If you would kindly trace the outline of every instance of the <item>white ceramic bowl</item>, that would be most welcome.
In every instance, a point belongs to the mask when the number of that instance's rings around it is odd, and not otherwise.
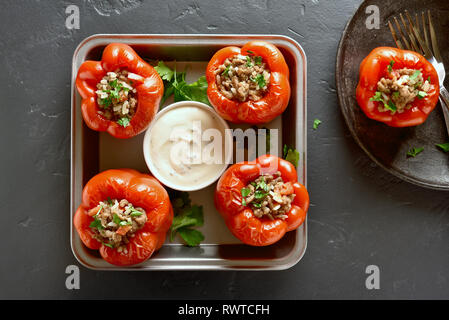
[[[202,189],[212,184],[219,179],[229,164],[232,160],[232,147],[233,141],[232,134],[226,121],[221,118],[215,111],[213,108],[203,103],[192,101],[181,101],[170,105],[158,112],[145,134],[143,144],[143,149],[145,161],[150,171],[161,183],[170,188],[181,191],[194,191]],[[222,130],[224,133],[223,139],[225,139],[225,146],[230,146],[228,150],[224,149],[225,155],[223,164],[218,169],[215,174],[208,179],[188,186],[184,185],[180,185],[166,178],[166,176],[162,175],[156,167],[152,158],[155,155],[151,151],[151,139],[152,129],[161,117],[175,109],[184,107],[193,107],[202,109],[211,114],[218,122],[221,127],[216,129]]]

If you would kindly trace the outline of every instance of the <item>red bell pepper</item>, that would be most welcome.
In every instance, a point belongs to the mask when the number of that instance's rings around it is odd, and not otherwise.
[[[82,115],[87,126],[92,129],[98,131],[106,131],[116,138],[130,138],[140,133],[146,129],[157,112],[159,108],[159,104],[164,90],[163,81],[153,67],[140,58],[134,50],[126,44],[112,43],[107,46],[104,50],[101,61],[86,61],[80,66],[76,80],[76,86],[82,98],[81,107]],[[98,113],[100,108],[97,102],[97,85],[108,72],[112,72],[118,69],[125,69],[136,76],[134,86],[137,91],[137,110],[126,127],[121,126],[115,121],[108,120]]]
[[[173,218],[173,211],[168,194],[162,185],[153,177],[147,174],[142,174],[132,169],[120,169],[118,170],[108,170],[96,175],[85,185],[82,195],[82,202],[74,215],[74,225],[83,243],[90,249],[99,250],[102,257],[109,263],[120,266],[137,264],[150,258],[153,253],[161,247],[165,240],[166,234],[171,225]],[[126,246],[126,251],[119,252],[114,248],[109,247],[94,238],[94,232],[90,226],[94,219],[89,211],[98,206],[100,201],[104,201],[109,198],[114,199],[125,199],[137,207],[143,208],[147,215],[147,220],[144,226],[135,233],[134,237],[129,238],[129,242]]]
[[[255,246],[266,246],[275,243],[283,237],[286,232],[294,230],[300,226],[304,221],[309,207],[309,196],[305,187],[301,184],[297,182],[297,173],[295,167],[289,162],[272,155],[266,155],[260,157],[254,161],[248,162],[243,162],[232,165],[223,175],[220,179],[217,185],[215,195],[215,205],[217,209],[223,217],[227,226],[234,235],[244,243]],[[264,174],[272,174],[279,170],[282,178],[287,187],[292,184],[295,196],[290,211],[285,215],[289,216],[285,219],[277,219],[271,220],[265,217],[257,218],[253,213],[251,208],[242,204],[242,197],[241,190],[260,176]]]
[[[289,71],[288,67],[282,54],[277,47],[270,43],[263,41],[250,41],[241,48],[232,46],[223,48],[216,52],[207,66],[206,75],[208,86],[207,94],[211,104],[222,118],[235,123],[242,123],[259,124],[269,122],[284,112],[288,104],[290,96]],[[239,54],[246,56],[249,55],[261,56],[263,60],[267,65],[271,74],[268,90],[264,97],[257,101],[250,100],[242,102],[229,99],[223,95],[217,85],[215,71],[223,64],[225,60]]]
[[[415,126],[423,123],[437,104],[439,95],[439,82],[438,75],[432,64],[427,61],[424,57],[415,52],[387,47],[380,47],[373,50],[362,62],[360,66],[360,77],[356,92],[356,99],[363,112],[370,118],[379,121],[383,122],[392,127],[400,127]],[[382,112],[377,109],[380,102],[371,100],[378,88],[378,82],[382,77],[388,77],[389,65],[393,70],[407,68],[421,71],[424,79],[430,79],[431,84],[435,84],[425,97],[421,98],[415,98],[410,109],[405,110],[401,113]]]

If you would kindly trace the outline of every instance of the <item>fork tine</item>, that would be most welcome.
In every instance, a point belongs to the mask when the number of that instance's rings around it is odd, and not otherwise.
[[[400,16],[401,20],[406,30],[408,29],[408,35],[411,41],[412,46],[413,50],[421,54],[422,54],[422,52],[416,41],[413,30],[413,22],[412,22],[408,13],[408,11],[405,11],[406,14],[410,24],[408,25],[405,20],[401,12]]]
[[[398,29],[405,47],[405,49],[410,50],[412,50],[412,48],[406,37],[403,32],[399,22],[397,18],[395,16],[394,19],[397,29]]]
[[[422,14],[422,21],[423,31],[425,39],[425,42],[428,48],[431,48],[430,41],[429,43],[429,38],[426,25],[425,13],[423,11]]]
[[[390,31],[395,42],[397,47],[400,49],[404,49],[404,48],[401,42],[398,38],[395,30],[393,26],[389,20],[388,22],[388,26],[389,24]]]
[[[428,15],[430,34],[431,40],[434,54],[435,58],[440,62],[442,61],[441,55],[437,44],[437,40],[435,30],[433,24],[432,18],[431,17],[430,10],[428,11]]]
[[[423,40],[421,36],[420,31],[418,15],[415,15],[416,22],[417,22],[416,26],[414,25],[411,17],[409,13],[406,10],[406,15],[408,20],[410,24],[410,29],[411,31],[418,41],[418,42],[421,47],[421,53],[423,53],[428,58],[432,56],[432,52]]]

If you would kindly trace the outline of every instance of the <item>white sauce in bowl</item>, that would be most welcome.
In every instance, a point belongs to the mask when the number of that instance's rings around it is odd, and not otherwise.
[[[211,107],[201,103],[189,101],[176,103],[163,109],[156,117],[145,135],[144,144],[144,153],[146,162],[154,176],[167,186],[174,189],[188,191],[198,190],[207,186],[216,181],[224,171],[232,154],[226,153],[226,140],[232,145],[232,137],[224,120],[219,117]]]

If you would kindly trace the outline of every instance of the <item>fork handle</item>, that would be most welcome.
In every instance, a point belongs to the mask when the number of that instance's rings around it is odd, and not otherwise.
[[[444,108],[445,107],[448,111],[449,109],[449,93],[445,87],[444,86],[440,86],[440,100],[442,103]]]

